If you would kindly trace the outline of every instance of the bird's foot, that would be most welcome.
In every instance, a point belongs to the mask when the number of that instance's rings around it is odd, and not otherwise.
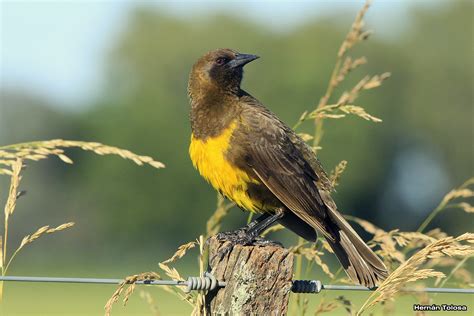
[[[243,227],[245,228],[241,228],[234,231],[226,232],[221,232],[219,233],[215,236],[217,240],[222,241],[227,241],[234,245],[249,245],[258,237],[253,234],[248,232],[248,227]]]
[[[215,236],[217,240],[227,242],[218,252],[216,255],[220,259],[229,254],[232,249],[237,245],[250,246],[271,246],[282,247],[281,243],[269,240],[267,240],[260,236],[248,231],[247,227],[233,231],[227,232],[220,232]]]
[[[252,243],[252,245],[261,246],[270,246],[279,247],[283,247],[282,243],[278,242],[279,241],[268,240],[260,236],[257,236]]]

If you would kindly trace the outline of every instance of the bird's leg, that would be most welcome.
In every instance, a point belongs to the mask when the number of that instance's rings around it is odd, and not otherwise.
[[[243,245],[268,245],[281,246],[281,244],[277,242],[266,240],[259,236],[264,230],[271,226],[277,221],[283,217],[284,213],[283,209],[279,208],[275,212],[274,214],[266,213],[263,214],[244,227],[234,231],[217,233],[216,238],[221,241],[228,241],[229,243],[223,246],[216,255],[217,257],[222,258],[229,253],[234,246],[238,244]]]
[[[258,224],[266,219],[272,215],[269,213],[264,213],[258,217],[254,219],[244,227],[242,228],[244,229],[248,231],[248,230],[253,228],[254,227]]]
[[[245,226],[240,228],[233,231],[225,232],[221,232],[216,235],[216,239],[223,241],[229,241],[235,244],[250,244],[256,237],[253,231],[256,228],[258,228],[260,223],[268,219],[272,215],[268,213],[264,213],[257,218],[252,220],[250,223]],[[250,230],[251,234],[248,234]]]
[[[278,208],[275,212],[275,213],[270,215],[267,213],[264,214],[258,218],[257,217],[258,222],[251,226],[249,226],[253,223],[250,223],[247,231],[247,235],[248,234],[253,237],[253,239],[257,238],[262,232],[271,226],[277,221],[283,217],[284,213],[282,209]]]
[[[277,209],[275,213],[273,214],[266,213],[260,216],[246,226],[235,231],[229,232],[223,232],[216,235],[216,238],[221,241],[229,241],[230,243],[225,247],[219,251],[220,257],[221,257],[228,253],[234,246],[238,244],[245,245],[276,245],[281,246],[281,244],[271,241],[266,240],[259,236],[264,230],[271,226],[277,221],[282,218],[284,214],[282,209]]]

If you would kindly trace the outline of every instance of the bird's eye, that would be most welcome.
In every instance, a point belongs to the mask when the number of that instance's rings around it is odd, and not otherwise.
[[[216,59],[216,64],[218,65],[222,65],[226,63],[227,62],[227,58],[223,57],[220,57]]]

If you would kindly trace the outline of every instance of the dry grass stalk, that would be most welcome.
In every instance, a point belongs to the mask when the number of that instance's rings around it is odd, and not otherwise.
[[[445,195],[439,204],[429,215],[423,222],[418,229],[417,232],[423,232],[426,228],[437,215],[442,211],[449,208],[460,208],[471,214],[473,206],[466,202],[454,203],[449,203],[460,198],[470,198],[474,197],[474,192],[469,187],[474,184],[474,177],[464,182],[461,186],[457,188],[452,190]]]
[[[204,276],[205,271],[205,267],[207,251],[205,251],[205,240],[203,235],[200,235],[198,240],[199,248],[199,255],[198,259],[199,263],[199,268],[200,276]],[[204,293],[205,292],[201,291],[197,294],[197,296],[195,300],[196,302],[193,309],[192,314],[193,316],[204,315],[205,297]]]
[[[409,283],[432,277],[444,277],[444,273],[430,269],[422,269],[419,267],[431,258],[439,258],[445,256],[468,256],[474,254],[474,234],[466,233],[457,237],[448,237],[438,240],[416,253],[409,259],[403,263],[392,273],[388,277],[370,296],[359,310],[358,315],[375,305],[391,299]]]
[[[167,265],[170,263],[172,263],[181,258],[186,254],[188,250],[194,248],[195,246],[198,242],[194,241],[192,241],[178,247],[177,251],[173,254],[173,256],[168,259],[164,261],[159,263],[159,267],[166,273],[166,275],[170,277],[171,279],[176,280],[184,281],[184,279],[175,268],[172,268]]]
[[[180,281],[184,281],[185,280],[174,267],[169,267],[168,265],[161,263],[159,263],[159,267],[164,271],[167,276],[174,280]]]
[[[20,173],[23,166],[23,160],[18,158],[12,165],[11,181],[9,190],[9,194],[7,200],[4,211],[5,215],[5,221],[8,222],[8,217],[12,215],[15,209],[18,193],[18,189],[21,178]]]
[[[15,211],[18,198],[22,195],[19,189],[20,182],[22,178],[20,174],[23,167],[23,158],[14,157],[12,160],[8,161],[4,160],[0,161],[3,164],[11,167],[11,172],[7,173],[11,177],[8,197],[4,209],[4,226],[3,237],[0,237],[0,263],[1,275],[5,276],[10,265],[15,257],[19,252],[22,249],[27,245],[44,235],[54,233],[68,228],[74,225],[74,223],[66,223],[54,228],[47,226],[42,227],[32,234],[25,236],[19,246],[8,259],[7,252],[9,229],[9,218]],[[0,282],[0,301],[2,300],[3,294],[3,282]]]
[[[304,111],[293,127],[293,130],[297,130],[300,125],[305,121],[308,119],[309,119],[308,114],[309,113],[308,111]],[[313,137],[314,136],[310,136],[312,140]]]
[[[354,105],[344,105],[332,104],[334,105],[329,105],[322,108],[314,111],[309,114],[308,118],[323,119],[328,119],[326,118],[334,119],[345,118],[347,114],[352,114],[360,117],[366,120],[376,122],[381,122],[382,120],[378,118],[367,113],[362,107]],[[311,138],[307,137],[307,139],[313,139],[312,135]]]
[[[427,232],[426,235],[434,238],[435,239],[441,239],[447,237],[448,237],[447,233],[443,232],[440,228],[436,228]]]
[[[319,102],[315,110],[308,114],[307,112],[303,113],[295,127],[299,126],[301,122],[309,118],[314,119],[315,127],[315,132],[313,140],[313,146],[316,151],[320,144],[323,132],[323,121],[327,118],[341,118],[346,116],[346,114],[352,114],[374,122],[380,122],[380,119],[367,113],[363,107],[352,105],[362,90],[367,90],[380,86],[384,80],[390,76],[389,72],[381,75],[369,76],[365,77],[348,92],[344,92],[339,98],[336,104],[328,105],[328,103],[333,94],[334,90],[342,83],[350,72],[360,66],[367,63],[366,57],[353,58],[349,56],[346,56],[350,49],[360,42],[367,39],[371,31],[363,31],[364,23],[364,17],[370,5],[370,1],[366,1],[365,5],[358,13],[345,39],[341,45],[338,52],[336,62],[325,93]]]
[[[196,246],[196,242],[195,241],[191,241],[178,247],[177,251],[174,253],[172,257],[160,263],[166,265],[170,263],[172,263],[181,258],[185,255],[188,250],[193,248]]]
[[[236,204],[232,203],[226,203],[225,198],[221,195],[217,193],[217,206],[215,211],[211,217],[208,220],[206,224],[206,239],[216,234],[220,231],[222,220],[228,213],[231,208]]]
[[[297,134],[303,141],[307,142],[313,139],[315,137],[311,135],[306,133],[299,133]]]
[[[155,301],[150,293],[146,291],[142,290],[140,290],[139,293],[140,297],[146,302],[150,309],[150,312],[155,316],[159,316],[160,314],[158,307]]]
[[[0,158],[4,158],[0,162],[2,165],[4,161],[18,158],[36,161],[47,158],[47,157],[52,155],[56,156],[63,161],[67,163],[74,163],[69,157],[65,155],[63,148],[79,148],[86,151],[91,151],[99,155],[117,155],[125,159],[133,161],[138,165],[148,164],[155,168],[165,168],[164,164],[158,161],[153,160],[151,157],[138,155],[130,151],[116,147],[110,146],[95,142],[88,142],[57,139],[53,140],[33,142],[10,145],[0,147]]]
[[[4,268],[4,264],[3,249],[3,238],[4,237],[0,236],[0,269],[3,273]]]
[[[315,316],[321,315],[321,314],[325,313],[329,313],[339,307],[339,304],[335,301],[331,300],[326,302],[325,298],[323,298],[320,302],[317,308],[314,313]]]
[[[408,248],[410,248],[421,247],[432,243],[436,241],[436,239],[427,235],[421,233],[415,232],[397,232],[393,237],[396,242],[399,246],[403,247],[407,246],[411,244],[412,246]]]
[[[307,115],[308,118],[320,119],[329,118],[336,119],[346,117],[346,114],[350,114],[358,116],[366,120],[374,122],[382,122],[382,120],[366,112],[364,108],[360,106],[352,105],[362,91],[372,89],[380,86],[384,80],[390,77],[390,73],[383,73],[383,74],[370,77],[371,76],[366,76],[355,85],[350,91],[346,91],[341,95],[336,104],[326,105],[319,107],[315,110]]]
[[[0,165],[2,165],[7,166],[11,168],[11,166],[17,161],[15,160],[8,160],[0,159]],[[12,176],[13,174],[12,170],[7,168],[1,168],[0,166],[0,175],[7,175]]]
[[[0,168],[0,175],[7,175],[11,176],[12,174],[12,172],[10,170],[2,168]]]
[[[0,250],[1,264],[0,262],[2,277],[6,274],[8,264],[7,261],[7,250],[9,230],[9,217],[14,213],[16,206],[17,200],[19,195],[18,190],[21,179],[21,175],[20,175],[23,165],[22,159],[16,159],[11,165],[11,177],[8,197],[5,205],[4,212],[4,229],[2,241],[2,247]],[[3,282],[0,282],[0,302],[3,296]]]
[[[0,164],[2,164],[6,166],[12,166],[15,162],[15,160],[8,160],[0,159]],[[0,153],[2,152],[1,150]],[[15,158],[14,156],[13,158]]]
[[[342,306],[343,306],[346,311],[348,315],[355,315],[355,313],[353,305],[351,301],[344,296],[341,295],[336,298],[336,301]]]
[[[196,244],[197,242],[199,245],[199,241],[194,241],[186,244],[181,245],[178,249],[176,253],[169,259],[159,263],[160,269],[164,271],[167,276],[174,280],[183,281],[185,280],[180,274],[176,268],[168,266],[168,263],[172,263],[181,258],[186,254],[189,249],[194,248],[189,245],[192,243]],[[162,287],[167,291],[177,296],[181,299],[187,302],[194,307],[197,301],[197,295],[194,293],[184,293],[184,289],[180,287]],[[176,260],[170,260],[175,256]],[[178,257],[174,255],[179,254]]]
[[[387,232],[378,227],[371,223],[367,221],[353,216],[345,215],[344,217],[349,220],[355,222],[361,226],[364,230],[373,235],[386,234]]]
[[[282,230],[285,228],[283,225],[279,224],[272,226],[265,230],[261,235],[262,237],[266,237],[268,234]]]
[[[459,208],[463,210],[468,213],[474,213],[474,206],[469,204],[470,203],[465,202],[461,202],[461,203],[451,205],[454,207]]]
[[[472,277],[470,272],[462,267],[470,257],[466,257],[460,260],[460,258],[448,257],[443,257],[439,258],[432,258],[424,265],[428,268],[450,268],[450,272],[448,276],[444,278],[439,278],[436,280],[434,286],[443,288],[450,279],[454,278],[459,281],[455,285],[463,287],[471,283]]]
[[[463,283],[466,284],[472,283],[473,280],[472,273],[468,270],[464,268],[460,268],[456,270],[453,270],[452,275],[457,279]]]
[[[117,302],[124,291],[125,291],[123,301],[124,306],[126,305],[130,297],[133,293],[136,285],[136,282],[140,280],[159,280],[161,279],[160,275],[155,272],[145,272],[147,273],[142,273],[126,277],[119,285],[119,286],[108,301],[104,307],[106,316],[110,315],[113,305]]]
[[[3,236],[0,243],[0,266],[2,275],[5,275],[8,268],[13,259],[20,250],[40,237],[44,235],[60,231],[70,227],[75,223],[66,223],[55,228],[51,228],[48,226],[43,226],[34,233],[24,237],[20,245],[7,262],[8,229],[9,223],[9,218],[13,213],[15,209],[17,200],[20,195],[18,189],[21,178],[20,174],[24,160],[31,160],[36,161],[47,158],[50,156],[56,156],[63,161],[67,163],[72,163],[72,161],[64,152],[64,148],[78,148],[101,155],[117,155],[125,159],[131,160],[139,165],[148,164],[156,168],[164,168],[162,163],[154,160],[150,157],[137,155],[127,150],[98,143],[75,141],[70,141],[59,139],[55,140],[32,142],[1,146],[0,149],[0,175],[9,175],[11,178],[11,182],[8,196],[4,211],[4,229]],[[0,282],[0,301],[3,294],[3,282]],[[129,291],[134,291],[132,286]]]
[[[309,305],[309,299],[306,297],[304,297],[304,299],[302,301],[301,315],[305,316],[308,309]]]
[[[353,281],[347,277],[342,277],[337,280],[337,281],[342,284],[353,285],[354,285]]]
[[[27,245],[33,242],[44,235],[53,233],[61,231],[69,228],[73,226],[74,226],[74,222],[69,222],[60,225],[54,228],[50,228],[49,226],[44,226],[38,229],[37,231],[30,235],[25,236],[22,240],[19,246],[12,255],[9,259],[7,264],[5,265],[1,265],[4,266],[4,274],[5,274],[13,260],[19,252],[22,249]]]
[[[461,281],[461,285],[463,285],[471,283],[473,279],[470,271],[466,269],[462,268],[462,267],[467,261],[471,257],[465,257],[461,260],[454,260],[449,264],[453,266],[454,266],[449,275],[441,281],[441,279],[437,279],[435,283],[435,286],[444,287],[445,284],[453,277],[454,277],[460,281]],[[440,266],[439,263],[438,266]]]
[[[438,230],[432,232],[432,236],[416,232],[399,232],[398,230],[394,230],[387,232],[366,221],[353,217],[349,219],[356,222],[360,225],[368,232],[374,234],[373,238],[368,244],[372,247],[380,246],[380,250],[375,251],[384,259],[387,266],[394,270],[398,264],[405,262],[405,256],[408,251],[424,247],[434,242],[438,239],[447,237],[446,235]],[[451,265],[455,265],[459,260],[444,257],[430,260],[426,265],[431,268],[437,266],[444,266],[443,262],[452,262]]]
[[[446,204],[451,201],[458,198],[467,198],[474,197],[474,191],[471,190],[467,188],[459,188],[461,189],[456,189],[449,192],[443,199],[442,203]]]
[[[352,25],[350,30],[342,44],[338,52],[338,57],[340,58],[344,56],[348,50],[359,42],[367,39],[371,32],[369,31],[362,31],[365,24],[364,17],[369,8],[371,4],[370,0],[365,3],[363,7],[358,13]]]
[[[350,57],[346,57],[342,66],[336,78],[335,79],[335,85],[339,85],[351,71],[362,65],[367,63],[367,59],[365,57],[361,57],[354,60]]]
[[[366,112],[363,107],[352,105],[343,105],[345,106],[340,106],[339,109],[343,112],[347,114],[352,114],[360,117],[366,120],[374,122],[382,122],[382,120]]]
[[[442,268],[448,267],[452,267],[456,266],[459,262],[459,260],[455,258],[449,257],[444,257],[440,258],[434,258],[428,261],[426,265],[426,267],[430,268],[435,267],[444,267]]]
[[[325,240],[319,240],[319,241],[321,244],[323,249],[328,252],[330,253],[334,253],[334,252],[327,241]]]
[[[41,227],[37,231],[30,235],[28,235],[23,238],[21,243],[17,251],[21,250],[23,247],[39,238],[44,235],[64,230],[73,226],[74,226],[74,222],[69,222],[58,226],[54,228],[50,228],[50,226],[49,225]]]
[[[392,259],[400,263],[405,262],[405,254],[396,248],[397,245],[394,238],[395,234],[398,233],[398,230],[393,230],[383,234],[379,234],[375,235],[371,241],[367,244],[371,247],[379,246],[381,250],[376,251],[386,262],[390,266],[393,264]]]
[[[366,231],[374,235],[373,239],[367,243],[371,248],[380,247],[376,252],[383,257],[388,266],[392,266],[394,262],[402,263],[405,262],[405,255],[407,251],[428,245],[436,241],[438,238],[425,234],[417,232],[401,232],[397,229],[388,232],[383,230],[369,222],[356,217],[346,216],[346,218],[357,223]],[[441,235],[439,236],[446,237],[445,235]]]
[[[331,279],[334,278],[334,275],[330,270],[327,264],[325,264],[321,258],[321,256],[325,254],[324,253],[316,250],[314,244],[311,248],[300,246],[302,245],[300,245],[290,248],[290,251],[294,253],[297,256],[302,256],[307,260],[310,262],[313,262],[320,266],[323,272],[331,278]]]
[[[340,178],[342,174],[345,170],[348,162],[346,160],[342,160],[331,172],[329,178],[331,182],[332,187],[335,188],[339,183]]]
[[[180,259],[191,249],[198,245],[200,250],[199,263],[201,276],[204,274],[205,258],[205,241],[204,236],[201,235],[197,241],[193,241],[179,246],[176,252],[168,259],[159,263],[160,269],[164,271],[167,276],[173,280],[180,281],[185,281],[176,268],[168,266]],[[135,283],[140,280],[157,280],[162,278],[157,272],[146,272],[127,277],[119,286],[108,301],[105,306],[106,315],[110,315],[112,307],[118,300],[123,293],[124,295],[123,303],[125,305],[130,297],[133,293],[135,288]],[[193,306],[193,315],[199,315],[204,303],[204,297],[202,294],[190,293],[185,293],[183,287],[165,286],[161,286],[160,288],[178,297]],[[128,284],[129,288],[125,289]],[[148,301],[152,297],[148,297]]]

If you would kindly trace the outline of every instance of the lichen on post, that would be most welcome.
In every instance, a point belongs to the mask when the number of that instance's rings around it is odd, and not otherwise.
[[[287,313],[293,273],[293,254],[283,247],[274,244],[264,245],[235,246],[224,256],[218,255],[221,250],[230,244],[225,241],[220,241],[213,237],[209,241],[209,266],[212,273],[218,280],[227,282],[225,287],[206,294],[206,314],[217,315],[281,315]]]

